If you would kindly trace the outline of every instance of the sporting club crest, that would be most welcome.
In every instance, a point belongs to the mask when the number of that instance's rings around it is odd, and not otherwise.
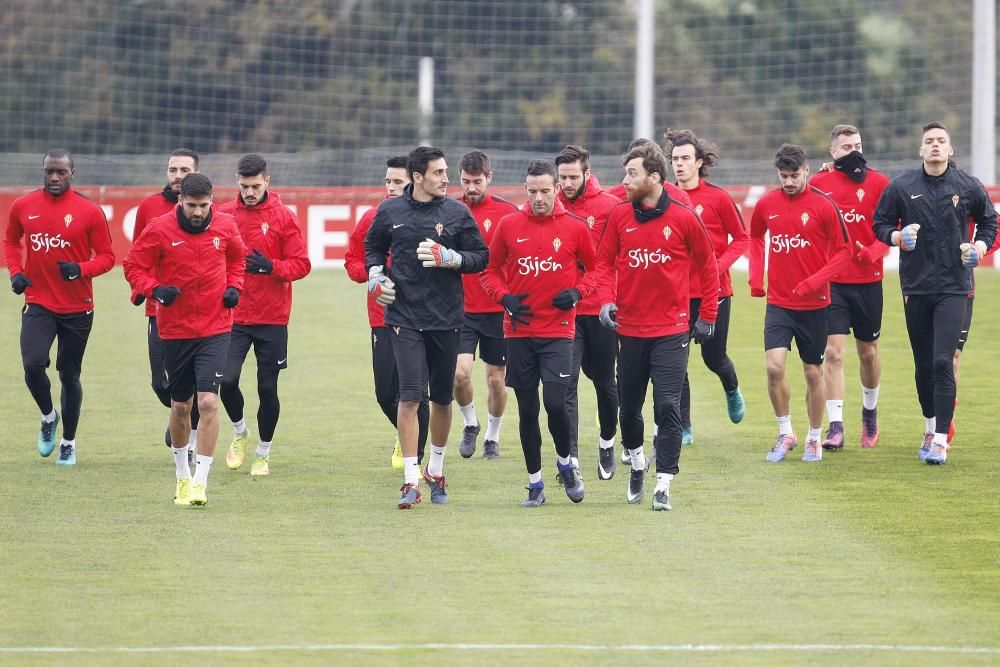
[[[803,225],[805,226],[808,222],[810,218],[809,219],[809,215],[807,212],[803,212],[801,216],[801,220]]]
[[[443,232],[445,226],[441,223],[439,223],[435,225],[436,232],[439,237]]]
[[[558,252],[562,244],[561,240],[557,237],[553,239],[552,244],[555,252]]]
[[[71,224],[73,221],[73,217],[71,214],[67,214],[64,218],[65,226],[68,228]]]
[[[697,215],[700,217],[703,211],[703,207],[701,204],[697,204],[694,209]]]
[[[672,230],[669,226],[665,226],[663,230],[663,234],[665,238],[665,240],[669,240],[670,237],[672,233]]]
[[[265,221],[264,223],[263,221],[260,227],[262,232],[262,234],[266,235],[269,229],[269,224]]]
[[[591,216],[588,216],[587,221],[588,227],[593,228],[595,222],[595,218],[592,214]]]
[[[953,207],[957,208],[957,206],[960,200],[960,196],[956,194],[954,195],[953,195],[951,199],[953,204]]]
[[[864,189],[860,188],[856,191],[856,195],[857,197],[859,202],[863,200],[865,193]]]
[[[215,235],[212,240],[214,248],[217,250],[219,250],[221,246],[221,241],[219,237]]]
[[[485,231],[488,233],[492,225],[492,222],[490,218],[488,218],[484,220],[483,225]]]

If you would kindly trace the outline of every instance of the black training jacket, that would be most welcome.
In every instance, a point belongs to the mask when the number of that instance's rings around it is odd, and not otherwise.
[[[387,325],[423,330],[459,329],[462,325],[464,309],[463,287],[460,273],[478,273],[485,269],[488,259],[488,250],[477,224],[468,208],[458,201],[444,197],[436,198],[429,202],[420,202],[412,198],[412,183],[401,196],[385,200],[380,205],[365,239],[366,269],[378,265],[389,267],[385,272],[395,283],[396,301],[385,309]],[[463,258],[461,269],[425,268],[417,258],[417,245],[426,239],[430,239],[460,253]]]
[[[893,180],[882,194],[873,217],[873,229],[877,238],[890,246],[892,232],[910,224],[920,224],[916,247],[913,252],[900,251],[900,282],[903,295],[950,294],[968,294],[973,291],[972,270],[962,266],[960,244],[970,242],[970,222],[975,224],[975,240],[984,242],[989,249],[997,236],[997,214],[982,182],[951,164],[941,176],[928,176],[922,167],[905,172]]]

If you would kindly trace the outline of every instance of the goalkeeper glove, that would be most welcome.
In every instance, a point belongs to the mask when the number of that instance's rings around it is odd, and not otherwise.
[[[901,250],[911,252],[915,249],[917,243],[918,233],[920,228],[920,224],[910,224],[897,231],[893,232],[891,239],[893,243],[899,246]]]
[[[383,267],[380,265],[370,267],[369,271],[368,290],[369,294],[379,305],[386,306],[392,304],[395,300],[396,294],[393,281],[383,274]]]
[[[462,256],[457,252],[427,238],[417,246],[417,257],[424,267],[429,268],[441,268],[458,269],[462,263]]]
[[[965,268],[975,268],[981,262],[987,251],[985,243],[981,241],[973,243],[964,243],[960,245],[962,263]]]

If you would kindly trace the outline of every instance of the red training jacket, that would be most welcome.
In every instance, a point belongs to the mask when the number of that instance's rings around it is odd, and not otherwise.
[[[764,296],[764,234],[770,233],[767,272],[768,282],[767,303],[793,310],[814,310],[826,307],[830,304],[829,280],[849,263],[852,254],[848,244],[848,234],[839,210],[830,198],[808,185],[804,191],[794,196],[789,196],[780,188],[770,191],[759,200],[752,215],[750,231],[751,241],[749,285],[753,296]],[[801,295],[793,294],[798,286]]]
[[[568,212],[584,219],[589,227],[595,247],[599,244],[607,223],[608,214],[619,202],[618,198],[603,190],[600,183],[595,175],[591,174],[586,180],[583,192],[576,199],[570,200],[566,198],[561,189],[558,194],[559,200]],[[578,316],[598,316],[602,304],[595,293],[577,303],[576,310]]]
[[[518,211],[517,207],[510,202],[487,193],[479,204],[473,205],[463,197],[458,200],[465,203],[472,213],[480,229],[484,242],[489,246],[501,218]],[[501,313],[505,309],[488,296],[480,281],[480,273],[463,274],[462,275],[464,294],[464,309],[466,313]]]
[[[248,254],[256,249],[273,263],[272,274],[246,274],[239,304],[233,311],[234,324],[249,325],[288,325],[292,302],[292,281],[300,280],[310,273],[311,264],[301,230],[293,212],[281,202],[280,195],[269,190],[264,201],[254,207],[246,207],[241,197],[221,205],[218,210],[234,217]]]
[[[148,197],[141,202],[137,210],[132,238],[134,244],[151,221],[174,210],[178,204],[163,196],[163,191]],[[155,303],[149,299],[145,303],[145,316],[154,318],[156,313]]]
[[[233,320],[232,309],[223,308],[222,296],[227,287],[243,288],[246,252],[236,222],[230,215],[214,210],[208,228],[198,233],[190,233],[180,227],[176,210],[151,221],[142,236],[134,243],[123,264],[125,275],[135,293],[143,293],[148,301],[153,300],[152,290],[159,285],[178,287],[182,292],[168,308],[156,303],[156,315],[161,339],[197,339],[230,332]]]
[[[718,305],[719,269],[708,233],[694,211],[671,198],[667,198],[668,204],[663,214],[649,221],[638,221],[631,201],[621,203],[612,210],[606,231],[598,250],[600,282],[611,282],[617,276],[618,334],[642,338],[662,337],[688,332],[690,319],[689,284],[691,272],[699,272],[703,290],[700,317],[711,324],[716,321]]]
[[[584,222],[566,211],[557,199],[552,213],[546,216],[533,216],[529,202],[520,210],[501,219],[491,241],[488,266],[481,274],[481,283],[491,298],[498,302],[507,294],[527,294],[524,300],[535,314],[528,324],[518,324],[516,330],[511,326],[509,314],[504,315],[504,338],[575,338],[575,309],[561,310],[552,305],[553,298],[564,289],[576,288],[584,298],[596,289],[596,258],[593,240]],[[579,272],[578,263],[584,264],[585,272]]]
[[[883,258],[890,248],[875,237],[873,229],[873,215],[879,199],[889,183],[889,179],[879,172],[868,169],[864,183],[857,183],[839,171],[822,171],[810,179],[810,185],[832,199],[841,211],[849,237],[849,245],[852,255],[850,263],[833,278],[830,282],[856,284],[877,282],[883,279]],[[864,247],[858,249],[858,242]]]
[[[22,272],[33,284],[24,291],[25,304],[36,304],[60,315],[93,310],[92,278],[110,271],[115,261],[109,228],[102,208],[70,188],[57,198],[41,189],[18,198],[11,205],[3,244],[6,264],[11,276]],[[59,269],[58,261],[74,262],[80,265],[81,277],[71,281],[64,280]]]
[[[719,272],[719,298],[733,296],[731,280],[729,270],[732,265],[746,250],[749,244],[749,236],[739,208],[729,193],[719,186],[701,178],[697,187],[685,191],[694,205],[693,210],[701,219],[710,237],[718,264]],[[697,267],[692,267],[696,270],[690,276],[690,295],[692,299],[701,297],[703,293]]]
[[[356,225],[349,238],[348,248],[345,254],[345,267],[351,280],[358,283],[367,283],[368,275],[365,262],[365,252],[364,241],[378,208],[374,207],[365,212]],[[369,322],[371,328],[385,327],[385,307],[380,305],[369,295],[366,299]]]

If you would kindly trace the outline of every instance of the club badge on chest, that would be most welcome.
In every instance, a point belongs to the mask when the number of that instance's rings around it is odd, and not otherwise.
[[[444,225],[441,223],[439,223],[435,225],[435,229],[439,238],[442,234],[444,229]]]

